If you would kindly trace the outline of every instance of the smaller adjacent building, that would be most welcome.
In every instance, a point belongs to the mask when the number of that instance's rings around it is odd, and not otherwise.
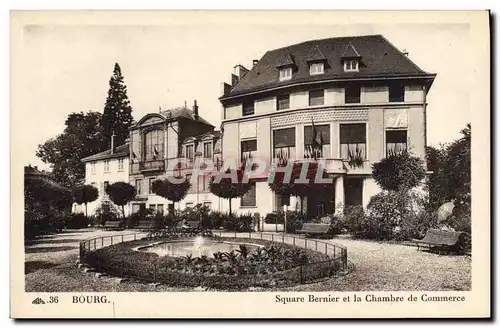
[[[91,185],[98,189],[99,195],[97,200],[87,205],[88,214],[93,215],[98,207],[102,204],[108,204],[109,198],[105,191],[107,185],[120,181],[125,182],[129,182],[129,151],[130,147],[128,143],[115,147],[114,140],[112,140],[110,149],[82,159],[85,164],[85,184]],[[85,205],[73,204],[73,212],[85,212]],[[125,207],[125,213],[127,216],[130,212],[129,207]]]

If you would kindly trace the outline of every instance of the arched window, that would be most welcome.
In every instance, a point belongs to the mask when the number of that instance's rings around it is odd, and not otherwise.
[[[147,161],[159,160],[164,159],[164,131],[156,129],[157,130],[153,130],[147,131],[144,135],[144,160]]]

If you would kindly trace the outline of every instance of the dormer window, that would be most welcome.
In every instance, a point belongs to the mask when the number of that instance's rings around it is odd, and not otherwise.
[[[317,75],[324,74],[324,63],[311,63],[309,67],[310,71],[310,75]]]
[[[279,81],[283,81],[290,80],[292,77],[292,67],[284,67],[286,68],[281,68],[279,71]]]
[[[359,63],[357,59],[351,59],[349,60],[345,60],[344,63],[344,71],[347,72],[358,72],[359,70]]]

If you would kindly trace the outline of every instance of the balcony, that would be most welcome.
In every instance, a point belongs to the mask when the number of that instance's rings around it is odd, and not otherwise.
[[[152,171],[164,171],[165,169],[165,161],[163,160],[154,160],[150,161],[143,161],[136,163],[132,163],[131,166],[131,173],[147,172]]]

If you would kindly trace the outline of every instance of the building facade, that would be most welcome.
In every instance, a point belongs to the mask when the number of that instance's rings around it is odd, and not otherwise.
[[[334,38],[310,41],[270,51],[259,60],[254,60],[253,67],[249,70],[240,65],[236,66],[232,75],[231,84],[223,83],[221,101],[223,109],[222,119],[224,159],[234,159],[238,162],[250,155],[271,163],[276,158],[285,158],[291,161],[310,161],[318,158],[325,161],[326,172],[334,179],[331,193],[310,196],[301,206],[313,217],[342,210],[345,205],[367,205],[371,197],[380,191],[371,174],[371,166],[391,153],[407,150],[425,160],[426,132],[426,98],[435,76],[422,70],[400,51],[381,35],[366,36]],[[272,192],[268,187],[267,179],[255,179],[251,193],[232,204],[240,212],[258,212],[262,215],[282,208],[282,204],[289,203],[292,208],[298,208],[301,204],[295,199],[286,200]]]
[[[85,184],[91,185],[98,189],[99,196],[97,200],[87,204],[88,215],[93,215],[98,207],[103,206],[114,206],[105,191],[106,186],[117,182],[128,182],[129,178],[129,143],[116,147],[112,140],[111,148],[103,152],[81,159],[85,164]],[[73,212],[85,213],[85,205],[73,204]],[[130,212],[130,208],[126,206],[124,211],[127,216]]]
[[[181,175],[191,180],[191,187],[185,199],[177,204],[177,209],[194,206],[200,203],[215,209],[218,208],[219,200],[208,191],[208,177],[201,176],[196,179],[198,175],[193,173],[196,161],[203,158],[208,159],[220,160],[222,155],[221,148],[221,133],[214,130],[214,126],[200,116],[198,112],[198,107],[195,100],[193,108],[181,107],[146,115],[130,128],[130,170],[128,178],[129,183],[136,187],[137,194],[136,199],[131,202],[131,212],[137,212],[147,209],[163,213],[173,208],[173,203],[153,193],[152,184],[157,179],[164,179],[168,176]],[[183,159],[182,165],[178,167],[179,159]]]

